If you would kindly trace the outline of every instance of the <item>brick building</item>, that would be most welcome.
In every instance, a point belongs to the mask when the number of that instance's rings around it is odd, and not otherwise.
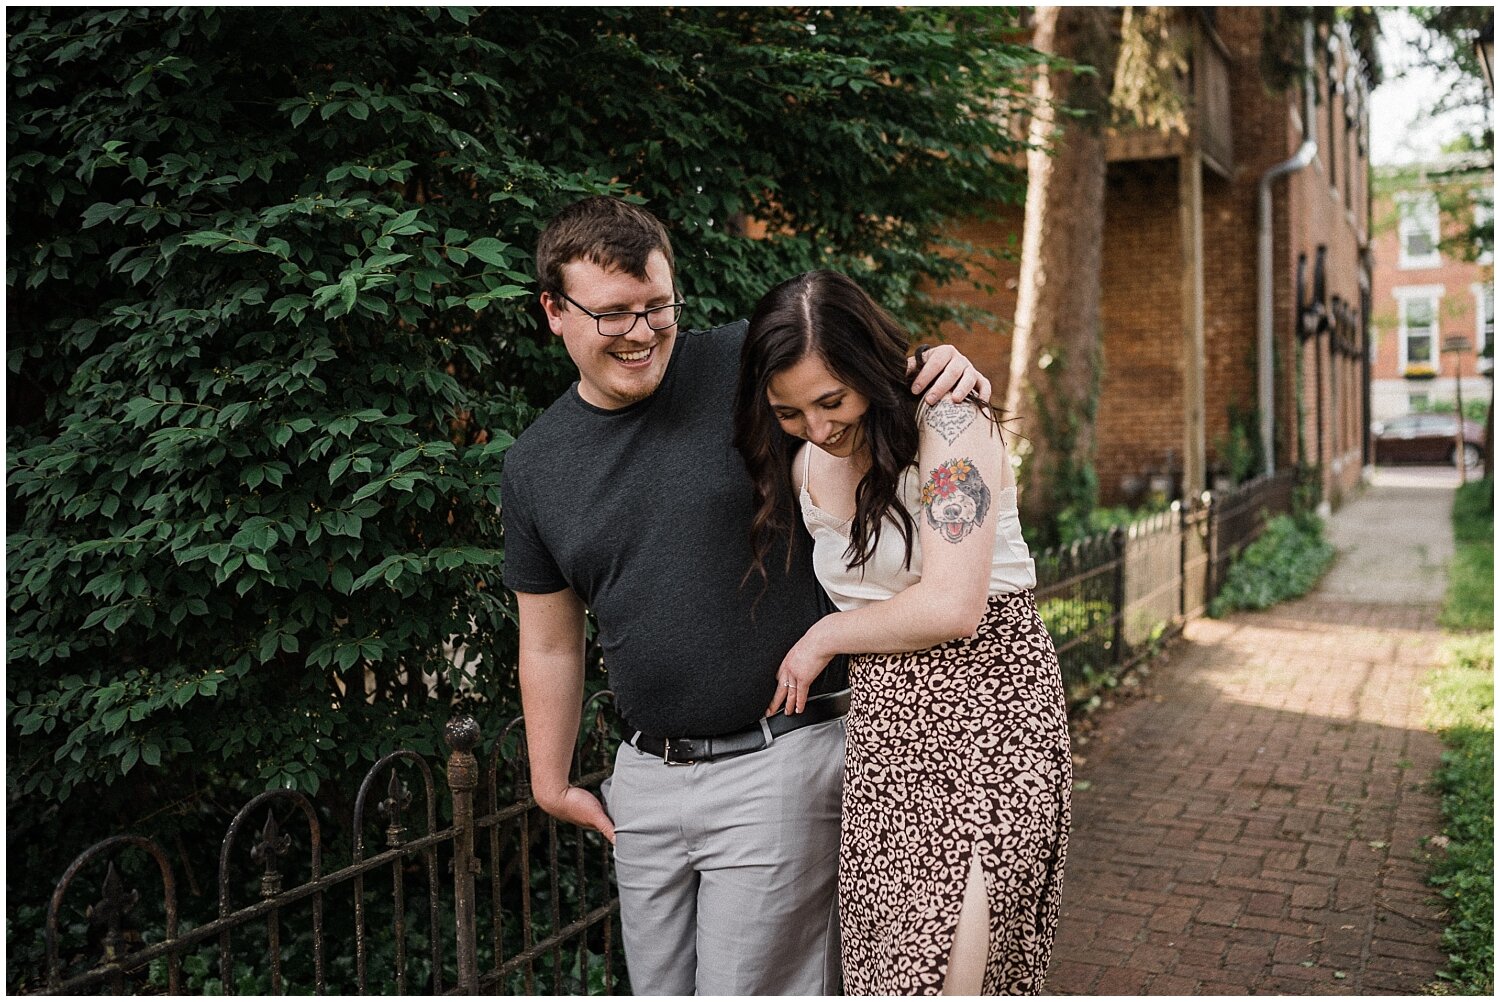
[[[1097,427],[1097,471],[1102,504],[1137,503],[1155,479],[1178,497],[1266,470],[1269,463],[1253,454],[1268,441],[1275,469],[1302,463],[1322,467],[1324,495],[1334,502],[1360,478],[1368,409],[1362,358],[1370,300],[1369,74],[1343,29],[1311,31],[1305,41],[1315,72],[1310,94],[1300,85],[1278,94],[1262,75],[1263,12],[1259,7],[1183,8],[1178,25],[1190,46],[1189,127],[1176,132],[1132,131],[1110,135],[1102,272],[1102,386]],[[997,267],[982,288],[953,289],[953,298],[984,307],[999,318],[993,325],[946,332],[1000,385],[1007,379],[1018,262]],[[960,226],[958,237],[988,247],[1019,246],[1023,210],[1015,206],[991,221]],[[1269,195],[1269,277],[1263,279],[1258,225],[1263,186]],[[1268,350],[1272,360],[1262,384],[1260,355]]]
[[[1489,401],[1492,389],[1494,306],[1492,253],[1468,261],[1462,251],[1469,230],[1492,227],[1493,173],[1484,155],[1455,154],[1407,167],[1385,168],[1375,171],[1374,306],[1372,317],[1372,418],[1379,422],[1409,411],[1452,405],[1460,382],[1464,401]],[[1444,347],[1458,347],[1457,340],[1468,345],[1464,350],[1448,351]]]

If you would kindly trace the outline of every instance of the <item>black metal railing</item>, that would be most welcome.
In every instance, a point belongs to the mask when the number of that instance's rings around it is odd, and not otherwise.
[[[221,845],[216,916],[192,926],[180,914],[175,873],[168,854],[155,840],[135,835],[116,835],[87,849],[67,868],[52,896],[46,917],[46,994],[271,993],[364,994],[614,994],[624,986],[615,926],[618,909],[608,844],[596,834],[559,824],[539,811],[530,795],[522,720],[516,718],[491,745],[482,770],[489,810],[478,812],[480,729],[472,717],[458,715],[446,727],[449,756],[441,776],[417,753],[399,749],[381,758],[364,776],[356,797],[347,866],[323,873],[324,835],[315,803],[299,791],[271,790],[252,798],[231,820]],[[596,786],[608,772],[608,754],[614,744],[609,692],[590,697],[575,766],[575,783]],[[146,911],[155,919],[145,931],[131,918],[147,888],[127,886],[143,872],[132,854],[144,854],[160,879],[160,898]],[[372,809],[383,821],[383,850],[367,856],[365,836]],[[98,899],[82,909],[76,899],[85,874],[96,875]],[[421,833],[410,832],[413,777],[421,783]],[[445,792],[452,823],[438,826],[439,798]],[[330,942],[353,944],[352,965],[341,947],[330,964]],[[292,868],[306,872],[306,879],[286,887]],[[334,931],[325,920],[330,909],[343,917]],[[413,908],[407,893],[413,883],[421,887]],[[84,942],[63,943],[68,933],[83,933]],[[373,911],[389,930],[375,930]]]
[[[616,927],[618,908],[610,848],[600,836],[558,823],[540,811],[531,795],[522,718],[512,720],[483,753],[480,727],[472,717],[458,715],[445,728],[450,753],[440,775],[419,753],[396,749],[375,762],[358,786],[346,864],[325,875],[323,830],[316,804],[300,791],[272,790],[252,798],[232,819],[221,845],[216,914],[196,926],[180,913],[174,865],[159,843],[139,835],[117,835],[87,848],[67,867],[50,900],[46,918],[46,994],[127,993],[510,994],[611,994],[628,989]],[[1077,695],[1139,657],[1161,638],[1205,610],[1235,556],[1262,532],[1268,516],[1292,510],[1298,478],[1289,470],[1057,549],[1036,553],[1039,609],[1054,638],[1069,692]],[[608,691],[587,699],[573,782],[595,788],[608,774],[617,734]],[[366,829],[372,807],[384,821],[382,850],[367,856]],[[133,920],[146,878],[161,885],[145,921]],[[411,832],[412,778],[421,786],[421,833]],[[97,882],[98,901],[77,907],[84,873]],[[353,944],[353,957],[329,952],[329,942]],[[481,813],[475,799],[482,780],[489,811]],[[285,887],[292,868],[306,872],[305,880]],[[411,884],[421,887],[413,909],[406,894]],[[442,806],[452,822],[438,825]],[[377,918],[389,931],[374,933]]]

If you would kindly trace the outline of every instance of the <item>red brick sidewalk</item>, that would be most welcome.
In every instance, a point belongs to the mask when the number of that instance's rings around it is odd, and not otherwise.
[[[1168,664],[1153,671],[1145,698],[1110,711],[1091,740],[1074,748],[1080,759],[1061,922],[1046,989],[1053,994],[1349,994],[1420,993],[1446,959],[1437,946],[1442,926],[1425,878],[1423,839],[1441,831],[1437,800],[1425,787],[1442,750],[1437,738],[1423,729],[1423,681],[1441,642],[1434,605],[1366,605],[1314,597],[1259,613],[1191,623]]]

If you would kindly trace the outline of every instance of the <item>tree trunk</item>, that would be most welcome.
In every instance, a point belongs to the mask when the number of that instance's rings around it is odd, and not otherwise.
[[[1109,120],[1109,98],[1119,46],[1119,8],[1037,7],[1032,45],[1039,50],[1095,69],[1090,74],[1043,66],[1035,80],[1021,264],[1006,408],[1020,434],[1013,451],[1021,458],[1019,500],[1023,521],[1038,532],[1040,545],[1054,544],[1068,519],[1085,517],[1097,498],[1097,483],[1093,467],[1095,419],[1099,395],[1101,270],[1106,162],[1105,128]],[[1066,114],[1061,108],[1072,108],[1082,116]]]

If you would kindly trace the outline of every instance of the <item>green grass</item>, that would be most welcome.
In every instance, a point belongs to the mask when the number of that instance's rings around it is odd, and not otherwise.
[[[1467,482],[1456,491],[1452,514],[1455,541],[1460,544],[1471,543],[1484,543],[1489,544],[1493,542],[1493,478]]]
[[[1440,619],[1445,629],[1461,631],[1492,630],[1494,601],[1493,586],[1494,565],[1493,542],[1493,479],[1486,479],[1465,484],[1456,494],[1452,512],[1456,553],[1450,566],[1449,584]]]
[[[1450,963],[1438,974],[1462,994],[1493,995],[1494,971],[1494,761],[1493,504],[1492,481],[1488,479],[1461,487],[1454,502],[1453,519],[1456,550],[1441,620],[1446,629],[1468,631],[1450,638],[1444,652],[1444,663],[1429,682],[1429,721],[1447,746],[1434,781],[1442,800],[1446,845],[1430,879],[1445,901],[1449,920],[1442,939]]]

